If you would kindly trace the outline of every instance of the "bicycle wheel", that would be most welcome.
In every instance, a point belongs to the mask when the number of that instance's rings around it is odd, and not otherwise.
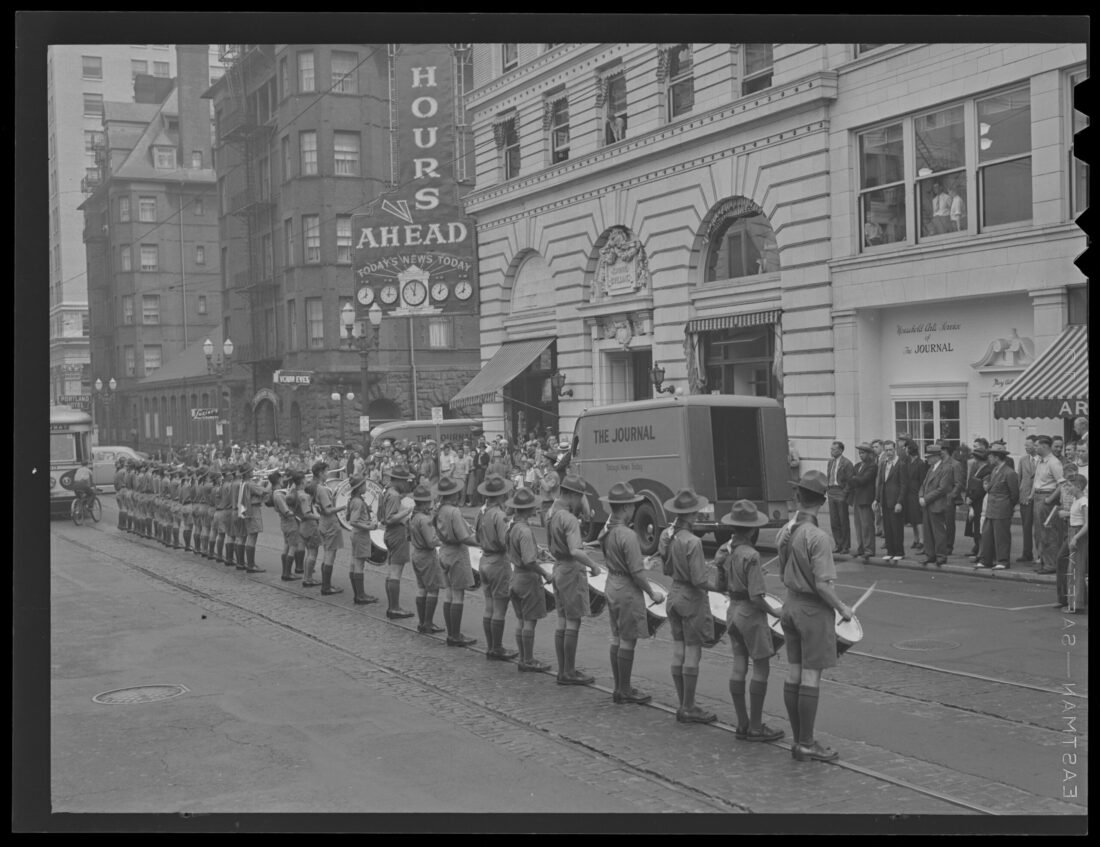
[[[102,510],[100,501],[98,497],[93,497],[90,503],[89,512],[93,522],[98,523],[102,517]]]
[[[76,525],[81,527],[83,524],[83,509],[82,504],[79,498],[72,500],[70,511],[70,515]]]

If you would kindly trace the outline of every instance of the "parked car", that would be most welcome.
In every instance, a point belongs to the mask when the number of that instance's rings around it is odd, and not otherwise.
[[[126,446],[100,446],[92,448],[93,483],[98,487],[110,486],[113,490],[116,469],[116,462],[120,458],[144,461],[149,459],[149,455]]]

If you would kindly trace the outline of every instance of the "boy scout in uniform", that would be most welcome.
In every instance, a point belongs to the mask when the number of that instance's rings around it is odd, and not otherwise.
[[[279,485],[282,479],[282,472],[277,470],[268,475],[268,479],[273,489],[272,504],[280,520],[280,530],[283,536],[284,544],[281,559],[281,581],[295,581],[298,577],[291,573],[299,543],[298,521],[288,500],[289,493],[294,492],[294,501],[297,497],[296,490],[302,478],[300,473],[295,472],[290,475],[287,489],[281,489]]]
[[[579,522],[576,515],[582,512],[586,482],[577,474],[567,474],[559,486],[559,496],[552,507],[547,526],[548,547],[555,561],[552,577],[558,618],[555,636],[555,649],[558,662],[558,685],[591,685],[595,679],[576,670],[575,663],[581,619],[591,615],[586,570],[594,577],[601,572],[584,551]]]
[[[371,543],[370,532],[377,528],[377,524],[372,518],[368,507],[362,495],[366,482],[365,476],[353,476],[349,478],[350,496],[347,506],[347,522],[352,527],[351,548],[351,572],[349,577],[354,593],[353,603],[357,605],[366,605],[378,602],[378,598],[365,593],[364,584],[364,566],[371,553]]]
[[[545,595],[543,588],[544,576],[538,564],[538,546],[529,522],[539,504],[533,492],[525,488],[519,488],[504,504],[504,508],[514,510],[514,519],[508,529],[506,541],[507,556],[514,569],[509,585],[509,593],[518,622],[516,640],[520,653],[517,669],[521,672],[543,672],[551,669],[548,664],[535,660],[533,655],[534,633],[537,622],[547,615]]]
[[[512,568],[506,552],[508,521],[502,505],[514,486],[502,476],[493,475],[477,488],[478,493],[486,497],[486,509],[478,515],[475,527],[475,537],[483,552],[479,567],[485,599],[485,614],[483,618],[483,626],[488,646],[486,660],[512,660],[519,653],[504,649],[502,643],[509,598]]]
[[[676,715],[678,721],[688,723],[708,723],[717,720],[717,715],[695,705],[695,698],[702,648],[713,640],[714,626],[709,605],[707,573],[701,540],[692,532],[699,511],[707,507],[708,501],[689,489],[681,489],[676,496],[664,503],[665,510],[677,516],[670,536],[666,533],[661,536],[658,553],[664,563],[664,574],[674,579],[666,606],[674,644],[671,672],[681,703]]]
[[[773,729],[761,722],[770,668],[770,659],[776,652],[767,616],[768,608],[764,598],[766,590],[758,553],[753,545],[753,530],[769,523],[767,516],[758,513],[755,503],[741,499],[733,504],[729,513],[721,517],[721,523],[734,526],[734,534],[728,544],[721,547],[714,561],[718,569],[716,590],[728,593],[731,601],[727,619],[733,658],[729,689],[738,719],[735,738],[751,741],[774,741],[783,737],[784,731]],[[746,708],[746,677],[750,658],[753,666],[753,676],[748,688],[750,709]]]
[[[206,559],[214,560],[214,537],[213,526],[216,498],[215,473],[208,467],[203,467],[200,478],[199,497],[202,505],[201,514],[202,521],[200,545],[200,550]]]
[[[332,578],[337,551],[343,548],[343,530],[338,518],[334,493],[320,480],[315,488],[315,503],[321,516],[318,528],[324,550],[322,565],[322,595],[332,595],[342,593],[343,589],[332,585]]]
[[[631,682],[635,646],[638,639],[649,637],[644,595],[655,603],[664,598],[664,592],[658,587],[652,586],[644,576],[644,562],[637,534],[630,526],[636,505],[644,499],[627,483],[618,482],[612,485],[606,497],[599,498],[610,507],[611,515],[601,542],[608,574],[606,585],[607,604],[611,631],[610,662],[614,680],[613,701],[618,704],[629,703],[646,704],[653,698],[632,687]]]
[[[407,528],[411,552],[411,560],[417,584],[415,604],[419,620],[417,631],[424,634],[434,634],[445,630],[434,623],[434,613],[438,603],[438,592],[444,585],[443,574],[439,564],[437,550],[439,543],[431,516],[432,493],[426,486],[418,485],[410,495],[415,503],[415,510],[408,522]]]
[[[777,537],[780,574],[787,591],[781,621],[786,640],[788,675],[784,688],[784,700],[792,728],[792,757],[799,761],[829,761],[837,758],[838,753],[813,740],[822,671],[837,664],[834,609],[847,621],[851,619],[854,611],[839,599],[833,586],[836,574],[829,536],[817,526],[816,514],[826,500],[827,478],[819,471],[809,471],[794,486],[799,509],[793,521],[782,529]]]
[[[126,500],[125,483],[125,464],[123,459],[119,459],[116,464],[116,471],[114,479],[114,485],[116,496],[116,504],[118,508],[118,522],[117,529],[124,530],[126,526],[127,513],[128,507]]]
[[[313,579],[317,558],[321,545],[319,526],[320,516],[315,507],[315,499],[327,464],[320,461],[311,466],[312,475],[298,496],[300,524],[300,531],[305,547],[303,587],[319,587],[321,583]]]
[[[409,560],[409,543],[406,522],[413,511],[402,504],[402,499],[411,488],[411,476],[404,466],[394,465],[388,472],[389,484],[379,499],[378,508],[378,521],[385,528],[384,541],[387,548],[387,576],[385,584],[388,605],[386,613],[387,618],[398,619],[412,617],[413,613],[402,609],[399,604],[401,577],[404,566]]]
[[[180,502],[180,518],[183,529],[183,548],[185,552],[192,552],[191,542],[195,525],[194,518],[195,478],[196,471],[193,467],[186,470],[180,486],[178,497]]]
[[[446,645],[463,647],[475,643],[477,639],[464,636],[461,631],[465,591],[475,586],[471,567],[468,547],[476,546],[477,540],[467,524],[457,504],[460,492],[458,484],[452,477],[442,477],[434,491],[442,501],[433,522],[440,541],[439,558],[448,589],[447,599],[444,603],[444,619],[448,629]]]
[[[256,482],[251,478],[251,468],[247,467],[247,475],[242,480],[241,499],[245,509],[244,516],[240,519],[243,527],[243,540],[245,555],[245,571],[251,573],[264,572],[265,569],[255,566],[255,547],[258,535],[263,530],[262,515],[262,507],[268,493],[270,484],[267,480]]]
[[[231,485],[230,493],[232,504],[229,531],[235,543],[236,565],[237,570],[247,570],[245,543],[247,534],[247,526],[245,518],[249,501],[248,489],[252,472],[250,464],[243,464],[236,470],[236,478]]]
[[[211,539],[213,543],[213,559],[217,562],[228,565],[232,563],[224,557],[224,547],[229,515],[229,500],[228,483],[220,471],[213,471],[210,475],[213,489],[214,509],[211,530]]]

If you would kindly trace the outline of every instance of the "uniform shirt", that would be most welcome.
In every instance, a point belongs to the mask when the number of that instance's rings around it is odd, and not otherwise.
[[[793,527],[789,524],[783,527],[778,534],[776,541],[779,557],[781,579],[788,589],[805,594],[817,594],[817,583],[827,581],[835,581],[837,575],[832,554],[832,541],[829,535],[819,528],[815,516],[799,514]]]
[[[241,495],[242,481],[239,479],[234,479],[229,486],[229,497],[230,503],[229,507],[236,514]]]
[[[124,469],[117,469],[114,480],[114,485],[117,492],[125,486],[125,481],[126,477]]]
[[[533,531],[526,520],[517,519],[510,527],[507,534],[506,545],[508,557],[516,569],[532,572],[538,572],[538,550]]]
[[[403,496],[390,486],[383,493],[379,500],[378,507],[378,518],[385,528],[385,542],[387,547],[391,549],[404,543],[407,538],[407,530],[404,522],[390,523],[390,519],[402,510],[401,500]]]
[[[414,550],[424,552],[434,550],[440,544],[430,512],[416,511],[408,520],[408,531],[410,542]]]
[[[700,589],[706,589],[708,585],[705,560],[701,540],[688,529],[682,528],[677,530],[667,544],[665,573],[672,577],[674,581],[689,584]]]
[[[218,488],[216,494],[216,509],[220,511],[230,509],[232,504],[231,494],[230,492],[231,484],[223,481]]]
[[[729,550],[721,549],[715,559],[715,563],[718,567],[717,578],[717,590],[731,593],[747,594],[751,597],[766,594],[766,589],[759,558],[758,552],[750,543],[740,543]]]
[[[325,485],[318,484],[315,493],[315,500],[321,513],[320,524],[328,529],[334,524],[338,524],[338,518],[335,509],[334,496],[331,490]]]
[[[243,486],[245,490],[243,493],[247,516],[255,517],[260,515],[260,511],[267,490],[265,486],[261,484],[250,482],[244,482]]]
[[[435,517],[434,524],[442,546],[440,552],[440,561],[445,564],[451,564],[457,560],[468,556],[466,541],[476,540],[459,508],[452,504],[445,504],[440,507]]]
[[[313,498],[307,490],[303,489],[298,492],[298,503],[299,515],[303,521],[311,521],[315,523],[320,519],[313,508]]]
[[[638,535],[619,518],[612,516],[607,525],[607,531],[602,544],[605,562],[609,574],[629,578],[633,575],[641,575],[645,571]]]
[[[287,491],[282,489],[277,489],[273,494],[272,499],[274,508],[281,520],[293,520],[293,514],[286,502]]]
[[[209,506],[214,506],[216,499],[215,489],[213,483],[209,482],[205,482],[201,487],[200,491],[201,501]]]
[[[348,502],[347,521],[355,533],[360,534],[369,533],[372,524],[370,511],[362,497],[357,495]]]
[[[478,515],[475,526],[475,534],[478,544],[482,548],[483,556],[487,563],[495,564],[505,560],[508,525],[507,517],[500,505],[493,505]]]
[[[566,504],[559,499],[553,504],[553,511],[547,523],[547,533],[549,550],[557,562],[573,561],[572,551],[581,548],[582,544],[579,521],[569,510]]]
[[[1053,492],[1063,478],[1062,464],[1052,453],[1043,458],[1036,457],[1036,463],[1034,475],[1033,492],[1043,492],[1048,495]]]

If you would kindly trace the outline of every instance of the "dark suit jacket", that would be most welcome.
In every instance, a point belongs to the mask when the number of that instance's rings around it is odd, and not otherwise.
[[[980,502],[985,495],[984,481],[988,478],[992,470],[992,466],[988,461],[975,468],[974,472],[969,475],[969,479],[967,484],[966,495],[974,503]]]
[[[953,478],[953,485],[951,493],[951,498],[954,503],[962,503],[962,496],[966,486],[967,470],[966,465],[953,458],[946,460],[952,464]]]
[[[920,494],[925,500],[925,508],[934,513],[942,513],[948,509],[949,503],[953,508],[953,495],[955,474],[954,469],[956,464],[945,458],[934,470],[930,467],[921,485]]]
[[[909,463],[908,458],[903,459],[899,457],[895,460],[893,468],[887,475],[887,463],[880,465],[876,483],[876,499],[884,511],[892,511],[898,503],[904,504],[905,497],[908,489]]]
[[[990,519],[1010,519],[1014,509],[1020,498],[1020,487],[1019,478],[1015,471],[1006,464],[1002,464],[999,468],[991,472],[984,480],[985,497],[984,515]]]
[[[863,506],[870,506],[875,499],[875,482],[877,471],[877,463],[873,460],[864,461],[855,466],[854,471],[848,483],[849,501],[852,505]]]
[[[851,461],[842,455],[836,459],[829,459],[826,475],[828,480],[832,479],[834,465],[836,465],[836,482],[841,490],[830,489],[827,495],[832,499],[847,499],[848,483],[854,471],[854,467]]]

